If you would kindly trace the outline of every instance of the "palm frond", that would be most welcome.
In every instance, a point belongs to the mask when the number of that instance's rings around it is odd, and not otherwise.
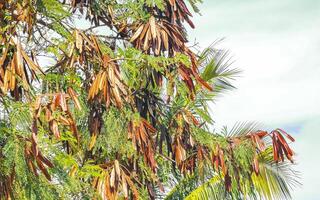
[[[241,183],[236,187],[232,186],[231,191],[226,191],[225,184],[224,174],[215,173],[210,179],[208,179],[202,184],[198,181],[198,187],[195,187],[193,191],[187,192],[180,187],[189,184],[184,179],[184,183],[179,183],[172,191],[168,199],[172,199],[173,195],[171,194],[179,194],[186,198],[184,199],[232,199],[236,198],[245,199],[247,198],[252,199],[291,199],[290,193],[293,188],[300,185],[299,181],[299,174],[291,168],[293,166],[288,161],[280,162],[276,162],[273,158],[273,149],[271,145],[263,151],[256,152],[258,163],[258,172],[253,171],[246,169],[248,168],[247,164],[243,164],[241,160],[233,159],[232,166],[237,166],[238,174],[241,174],[238,184]],[[221,134],[228,138],[244,136],[248,135],[257,131],[259,124],[252,122],[245,122],[241,123],[237,123],[229,130],[225,127],[222,129]],[[248,154],[252,149],[247,149],[246,151],[242,151],[242,153]],[[251,160],[251,156],[245,158]],[[196,183],[193,179],[189,181]],[[185,191],[182,194],[181,191]]]
[[[201,72],[202,70],[201,76],[204,80],[211,84],[213,88],[213,92],[204,91],[199,93],[197,97],[199,99],[209,99],[213,102],[216,98],[215,97],[219,96],[225,92],[237,88],[231,82],[242,72],[236,68],[230,68],[233,62],[231,57],[229,51],[221,49],[216,49],[214,46],[218,44],[221,41],[219,40],[215,42],[210,46],[202,51],[199,56],[199,61]]]
[[[225,192],[223,177],[217,174],[210,179],[206,182],[198,187],[189,194],[185,199],[190,200],[196,200],[213,199],[211,200],[228,199],[233,197],[237,194],[237,198],[261,199],[265,199],[269,200],[276,199],[291,199],[290,191],[295,187],[300,186],[299,180],[299,173],[292,169],[290,163],[286,162],[280,163],[274,163],[272,156],[272,148],[268,148],[267,150],[259,154],[259,170],[260,170],[258,175],[254,173],[251,176],[251,180],[247,180],[249,184],[245,184],[241,186],[246,188],[242,188],[243,191],[247,191],[247,193],[243,194],[239,191],[233,191],[230,193]]]
[[[256,131],[258,130],[259,124],[255,122],[238,122],[230,129],[232,130],[228,130],[226,126],[222,128],[221,133],[223,135],[227,137],[243,136]]]
[[[210,179],[208,181],[201,185],[189,194],[185,199],[186,200],[202,200],[207,199],[216,200],[225,199],[226,195],[224,186],[223,182],[223,178],[218,174],[216,174]]]
[[[215,78],[219,78],[219,80],[224,81],[228,83],[233,87],[227,80],[233,79],[237,76],[238,76],[241,71],[239,69],[235,68],[231,68],[229,67],[233,64],[233,60],[228,50],[220,49],[215,48],[214,45],[215,46],[222,40],[217,40],[217,41],[207,48],[203,50],[199,57],[200,57],[199,61],[203,69],[203,71],[201,75],[204,80],[208,81]]]
[[[208,178],[208,180],[204,182],[200,182],[198,176],[192,175],[193,176],[188,176],[182,179],[168,194],[165,198],[165,200],[173,200],[184,199],[188,200],[207,199],[219,200],[224,198],[225,196],[225,189],[223,183],[223,178],[222,176],[218,174],[214,174],[211,178]]]
[[[188,0],[190,4],[194,11],[194,12],[199,13],[200,13],[200,11],[197,5],[197,3],[201,3],[204,1],[200,0]]]
[[[252,180],[254,187],[255,191],[259,197],[266,199],[291,199],[290,190],[300,185],[299,178],[299,173],[292,169],[291,163],[287,162],[276,163],[273,159],[272,154],[272,149],[268,148],[266,151],[262,152],[259,156],[259,175],[252,174]]]
[[[182,179],[177,183],[175,185],[168,193],[165,198],[165,200],[183,199],[184,198],[192,191],[199,186],[198,182],[198,178],[199,179],[197,175],[193,174],[194,175],[187,176]]]
[[[213,122],[210,115],[208,103],[213,102],[220,96],[227,91],[235,88],[232,82],[238,75],[241,71],[235,68],[230,67],[232,63],[232,59],[229,55],[229,51],[217,49],[215,47],[220,41],[219,39],[209,47],[205,49],[200,53],[198,63],[199,61],[201,72],[201,78],[212,85],[214,91],[202,90],[198,92],[194,102],[191,103],[198,116],[207,120],[204,120],[212,125]]]

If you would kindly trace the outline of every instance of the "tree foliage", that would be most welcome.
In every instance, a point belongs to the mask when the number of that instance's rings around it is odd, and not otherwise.
[[[239,124],[230,131],[224,129],[220,132],[212,130],[214,123],[208,104],[225,91],[234,88],[232,81],[240,70],[230,68],[228,52],[211,46],[199,52],[188,43],[185,25],[195,28],[191,19],[194,13],[199,12],[197,5],[201,0],[0,0],[0,106],[1,110],[0,129],[0,199],[195,199],[290,198],[290,188],[298,184],[295,172],[290,169],[294,154],[288,143],[295,140],[281,128],[269,132],[260,130],[251,124]]]

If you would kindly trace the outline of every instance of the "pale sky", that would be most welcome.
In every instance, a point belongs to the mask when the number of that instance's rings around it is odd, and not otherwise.
[[[255,121],[263,123],[269,129],[281,127],[288,130],[297,140],[294,145],[298,165],[296,167],[302,174],[301,180],[303,184],[301,188],[296,188],[293,192],[293,200],[311,200],[320,199],[320,191],[319,186],[320,174],[317,170],[320,166],[320,105],[320,47],[320,0],[204,0],[204,4],[200,5],[202,16],[195,15],[193,20],[196,25],[196,29],[187,31],[191,32],[190,41],[196,40],[203,49],[219,38],[226,38],[218,47],[229,49],[235,61],[234,66],[244,71],[234,84],[238,89],[225,94],[216,104],[212,105],[212,114],[218,127],[225,125],[231,126],[235,123],[241,121]]]

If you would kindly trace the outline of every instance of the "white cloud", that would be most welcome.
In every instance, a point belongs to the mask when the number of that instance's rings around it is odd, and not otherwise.
[[[302,200],[307,200],[318,199],[320,195],[320,192],[318,188],[318,182],[320,179],[320,173],[318,173],[318,169],[320,164],[319,157],[319,148],[320,134],[317,132],[320,128],[320,120],[319,115],[317,119],[311,119],[306,122],[303,126],[300,133],[296,137],[297,141],[294,147],[297,153],[297,159],[298,163],[297,168],[301,173],[301,180],[303,184],[301,188],[297,188],[293,194],[293,199]]]
[[[251,33],[250,36],[230,36],[225,43],[224,46],[232,51],[236,60],[234,66],[239,66],[244,72],[235,84],[239,89],[222,98],[214,108],[214,115],[220,124],[225,121],[250,120],[258,120],[264,123],[274,123],[279,121],[288,122],[318,114],[320,114],[320,109],[316,102],[320,102],[320,93],[314,91],[320,91],[320,72],[319,61],[317,53],[319,48],[314,45],[320,41],[316,36],[320,31],[316,30],[308,30],[297,33],[278,34],[266,33]]]
[[[320,61],[318,57],[318,53],[320,49],[320,39],[319,37],[320,29],[318,25],[320,21],[320,13],[311,15],[312,11],[303,13],[296,7],[303,6],[295,0],[293,4],[287,4],[291,1],[283,1],[283,3],[273,0],[266,3],[247,1],[243,3],[230,4],[229,0],[225,5],[220,3],[217,8],[210,4],[205,6],[201,19],[196,18],[196,24],[200,24],[196,31],[191,31],[198,40],[201,47],[205,47],[211,42],[227,33],[228,36],[225,42],[222,43],[222,47],[231,50],[236,60],[234,65],[244,70],[242,77],[237,80],[236,85],[239,89],[226,96],[218,102],[218,106],[214,106],[214,115],[218,123],[221,124],[226,121],[251,120],[255,119],[265,123],[288,122],[318,114],[320,114],[320,110],[317,104],[320,100],[320,93],[315,92],[320,90]],[[273,14],[279,18],[255,14],[249,20],[245,14],[252,12],[256,12],[256,10]],[[228,26],[234,23],[239,23],[245,19],[246,26],[251,31],[249,32],[244,29],[234,27],[228,30]],[[290,24],[290,28],[282,28],[273,30],[273,24],[286,24]],[[256,27],[260,19],[261,23],[272,24],[266,29],[260,29]],[[278,13],[286,4],[287,10],[283,16]],[[289,19],[299,16],[294,26]],[[230,13],[237,13],[229,16],[236,21],[232,23],[228,17]],[[238,19],[234,17],[239,14]],[[319,9],[320,9],[320,4],[317,4]],[[211,13],[206,13],[209,9]],[[223,9],[226,9],[225,14]]]

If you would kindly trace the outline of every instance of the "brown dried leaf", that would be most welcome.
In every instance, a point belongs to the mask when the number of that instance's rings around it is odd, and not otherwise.
[[[115,185],[115,170],[113,167],[110,175],[110,186],[112,189]]]
[[[38,166],[41,171],[49,181],[51,181],[51,177],[47,170],[44,166],[39,158],[38,159],[37,157],[36,162]]]
[[[131,38],[130,41],[130,42],[134,42],[140,35],[144,29],[144,25],[143,24],[139,26],[139,27]]]
[[[68,93],[72,99],[75,105],[78,110],[81,110],[81,105],[79,100],[77,96],[78,96],[74,90],[73,90],[70,86],[67,90]]]
[[[115,160],[114,163],[115,170],[118,177],[119,180],[120,178],[120,168],[119,161],[117,160]]]
[[[153,39],[156,39],[156,31],[157,33],[156,28],[155,17],[153,16],[152,15],[149,19],[150,28],[151,30],[151,34]]]
[[[54,135],[57,139],[60,139],[60,132],[59,131],[57,122],[54,120],[52,121],[51,122],[51,129]]]
[[[122,175],[122,190],[124,194],[124,197],[127,198],[128,198],[128,188],[127,183],[125,179],[125,175]]]

